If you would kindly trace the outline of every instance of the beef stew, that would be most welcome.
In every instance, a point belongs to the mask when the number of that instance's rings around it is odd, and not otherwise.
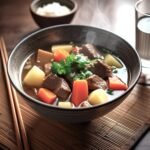
[[[60,107],[66,108],[70,108],[91,107],[94,105],[100,105],[112,100],[116,97],[122,94],[128,87],[128,71],[126,67],[122,61],[115,55],[110,51],[103,48],[99,48],[91,44],[86,43],[82,45],[72,44],[68,44],[52,45],[50,50],[43,50],[39,48],[36,54],[34,54],[27,59],[23,68],[22,73],[22,83],[24,91],[31,96],[43,102]]]

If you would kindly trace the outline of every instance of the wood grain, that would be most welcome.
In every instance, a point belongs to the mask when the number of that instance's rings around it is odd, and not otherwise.
[[[3,71],[5,75],[5,79],[7,87],[7,89],[9,97],[9,103],[11,107],[11,112],[13,120],[13,121],[15,132],[17,144],[18,149],[20,150],[24,149],[25,150],[29,150],[29,146],[27,137],[25,128],[24,123],[21,112],[17,95],[16,91],[12,85],[9,79],[8,73],[7,70],[7,66],[8,58],[6,46],[3,37],[0,37],[0,51],[3,67]]]
[[[150,89],[146,87],[137,84],[133,91],[123,103],[105,116],[84,124],[61,124],[48,120],[41,116],[30,107],[28,102],[18,94],[22,116],[24,120],[30,144],[33,150],[57,150],[55,149],[64,150],[71,149],[75,150],[78,149],[95,150],[99,149],[126,150],[130,149],[137,139],[149,127],[150,119]],[[77,0],[80,6],[78,11],[71,24],[84,24],[102,28],[115,33],[127,40],[134,47],[134,9],[133,5],[136,0]],[[5,37],[8,51],[10,53],[16,44],[26,35],[33,31],[38,29],[38,26],[33,21],[29,12],[29,5],[31,0],[22,1],[16,0],[13,1],[9,0],[0,1],[0,33]],[[0,100],[0,144],[2,137],[6,141],[2,143],[6,145],[10,148],[14,150],[16,149],[16,141],[15,141],[10,109],[8,102],[8,100],[1,63],[0,64],[0,84],[1,82],[0,89],[1,93]]]

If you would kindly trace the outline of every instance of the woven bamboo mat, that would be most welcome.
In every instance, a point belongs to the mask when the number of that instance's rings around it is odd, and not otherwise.
[[[0,84],[1,82],[0,87],[0,148],[7,149],[9,148],[16,149],[16,146],[15,133],[13,128],[12,119],[9,103],[7,94],[6,89],[6,87],[4,83],[4,77],[2,73],[3,68],[2,67],[2,63],[0,63]],[[7,147],[3,146],[6,145]]]
[[[130,149],[141,136],[149,127],[150,115],[150,99],[147,98],[150,97],[150,89],[145,89],[147,88],[137,85],[130,96],[119,106],[111,112],[105,116],[85,124],[60,124],[48,121],[43,118],[39,116],[34,112],[23,105],[21,105],[22,111],[23,116],[28,130],[28,134],[33,149],[38,150],[42,150],[42,149],[46,150],[50,149],[68,150],[72,149],[77,150],[82,149],[91,150],[103,149],[122,150],[126,150]]]
[[[36,150],[80,150],[78,149],[87,150],[96,150],[100,149],[109,150],[127,150],[132,148],[132,147],[142,135],[149,127],[150,119],[150,89],[139,85],[137,85],[132,92],[128,98],[119,106],[111,112],[103,117],[99,118],[88,123],[80,124],[60,124],[46,119],[41,116],[31,108],[25,100],[19,95],[20,105],[28,136],[31,147],[31,149]],[[0,100],[0,148],[4,143],[8,148],[4,147],[0,149],[9,149],[16,150],[16,144],[11,115],[6,89],[5,85],[1,85],[0,88],[1,93]],[[4,78],[0,75],[0,82],[3,83]]]

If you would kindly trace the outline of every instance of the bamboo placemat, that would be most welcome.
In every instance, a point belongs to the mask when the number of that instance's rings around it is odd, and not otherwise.
[[[42,149],[46,150],[50,149],[68,150],[72,149],[77,150],[81,149],[92,150],[102,149],[123,150],[127,150],[131,148],[134,144],[149,127],[150,111],[150,99],[147,98],[150,97],[150,89],[137,85],[129,97],[119,106],[111,112],[105,116],[85,124],[60,124],[48,121],[38,115],[30,109],[25,106],[26,105],[21,105],[23,112],[22,112],[25,122],[28,127],[28,135],[30,139],[31,143],[33,149],[38,150],[42,150]]]
[[[16,145],[15,134],[12,122],[13,122],[11,114],[11,109],[9,104],[7,92],[6,87],[4,81],[5,79],[3,75],[3,70],[1,60],[0,62],[0,149],[6,149],[10,148],[12,149],[16,149]]]
[[[103,117],[99,118],[88,123],[80,124],[61,124],[48,120],[40,115],[32,109],[24,99],[19,95],[20,105],[23,117],[27,131],[31,147],[34,150],[71,150],[77,150],[81,149],[92,150],[102,149],[117,150],[126,150],[130,149],[137,141],[145,131],[149,128],[150,118],[150,89],[139,85],[137,85],[132,92],[128,98],[119,106],[114,110]],[[5,91],[5,87],[1,87],[0,91],[2,96],[0,102],[0,143],[7,145],[8,148],[16,150],[16,145],[15,141],[11,116],[8,103],[7,94]],[[1,82],[3,79],[1,76],[0,78]]]

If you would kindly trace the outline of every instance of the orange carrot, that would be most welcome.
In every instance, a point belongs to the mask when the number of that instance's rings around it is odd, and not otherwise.
[[[109,77],[108,80],[108,88],[112,90],[126,90],[128,88],[127,84],[126,84],[122,81],[121,80],[121,79],[116,76],[112,77]]]
[[[46,103],[48,103],[52,104],[56,99],[56,95],[52,92],[49,90],[44,88],[40,88],[37,94],[37,95],[40,99],[42,101]]]
[[[69,54],[67,51],[63,50],[59,50],[58,52],[58,50],[54,52],[54,60],[58,62],[66,59],[67,56],[68,58]]]
[[[77,106],[82,102],[87,99],[88,95],[88,85],[86,80],[75,80],[73,83],[73,88],[71,100],[74,105]]]

